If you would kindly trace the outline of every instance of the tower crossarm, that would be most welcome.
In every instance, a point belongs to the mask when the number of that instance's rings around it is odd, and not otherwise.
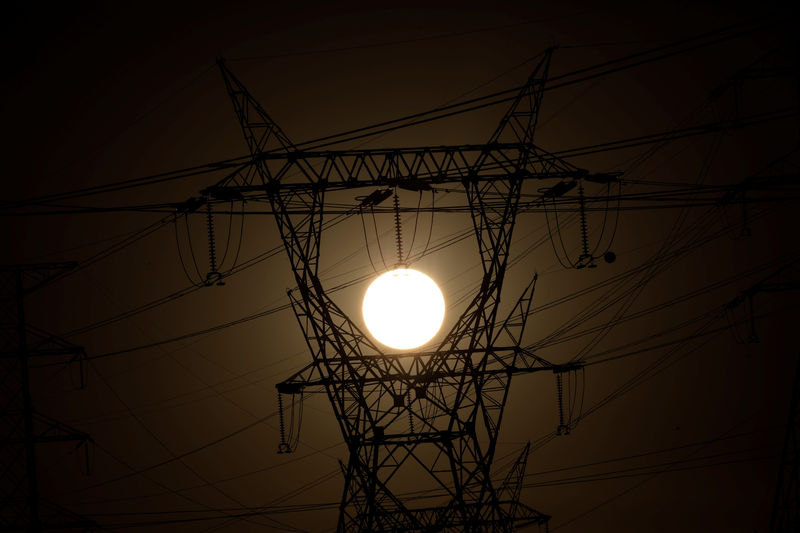
[[[423,352],[412,354],[366,356],[362,358],[367,362],[394,358],[402,362],[411,358],[411,370],[407,372],[390,373],[354,379],[343,379],[338,375],[326,375],[321,362],[312,362],[275,386],[279,393],[286,394],[295,394],[301,392],[316,392],[327,386],[335,386],[384,382],[396,384],[401,383],[408,387],[424,383],[429,384],[438,380],[457,378],[463,376],[478,377],[479,373],[484,376],[497,375],[526,374],[544,371],[553,371],[557,366],[522,348],[512,346],[477,350],[469,353],[465,350],[451,350],[447,353],[437,352]],[[422,364],[426,358],[430,357],[436,353],[454,363],[460,361],[469,354],[486,357],[489,361],[486,368],[479,370],[447,365],[432,373],[415,373],[416,369],[423,372]],[[334,357],[327,360],[328,365],[345,364],[341,358]]]
[[[489,144],[323,151],[273,151],[254,155],[251,164],[237,167],[222,180],[203,190],[201,194],[220,199],[242,198],[268,190],[294,192],[322,188],[330,191],[362,187],[387,187],[396,185],[414,190],[426,190],[437,184],[461,183],[465,180],[488,181],[506,179],[510,176],[524,180],[575,179],[589,175],[587,171],[572,165],[532,143],[511,142],[507,143],[494,142]],[[257,178],[259,172],[274,179],[269,184]],[[520,154],[524,154],[524,164],[520,164]]]
[[[488,508],[479,504],[465,504],[463,509],[464,513],[451,513],[448,508],[442,506],[413,509],[410,513],[421,527],[414,529],[406,529],[406,531],[445,531],[452,532],[475,531],[513,531],[517,528],[526,526],[547,524],[550,517],[518,502],[509,500],[500,502],[487,513]],[[402,514],[396,511],[397,516]]]

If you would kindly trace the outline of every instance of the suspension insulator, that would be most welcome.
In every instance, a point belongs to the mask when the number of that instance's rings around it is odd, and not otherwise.
[[[569,425],[565,424],[564,417],[563,390],[563,373],[556,373],[557,387],[557,399],[558,405],[559,423],[557,429],[557,435],[565,435],[569,434]]]
[[[582,245],[582,252],[578,259],[576,268],[581,268],[586,267],[591,268],[595,268],[596,266],[593,261],[593,256],[589,253],[588,238],[588,228],[586,216],[584,190],[582,180],[579,184],[579,200],[580,226]]]
[[[278,448],[278,454],[291,453],[291,449],[286,441],[285,432],[284,410],[283,409],[282,395],[279,391],[278,396],[279,419],[280,437],[280,442]]]
[[[400,219],[400,199],[397,195],[397,191],[395,188],[394,195],[394,224],[395,238],[397,245],[397,266],[400,267],[405,266],[405,262],[403,260],[403,227],[402,222]]]
[[[412,408],[412,401],[411,396],[412,395],[408,394],[408,413],[409,423],[410,433],[413,434],[415,433],[415,429],[412,411],[411,406]]]
[[[400,213],[399,208],[399,199],[397,194],[395,190],[394,199],[394,215],[395,221],[396,241],[398,261],[398,266],[404,266],[402,244],[402,229]]]
[[[206,202],[207,212],[208,246],[210,268],[206,276],[205,285],[209,286],[214,284],[221,285],[225,285],[221,280],[222,275],[217,270],[215,243],[215,238],[213,217],[210,200]]]

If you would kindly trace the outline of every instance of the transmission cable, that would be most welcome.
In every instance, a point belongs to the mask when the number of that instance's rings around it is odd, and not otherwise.
[[[17,207],[31,203],[76,197],[125,189],[144,184],[146,185],[208,173],[227,168],[236,167],[242,168],[250,164],[252,156],[241,156],[202,165],[141,177],[83,189],[11,202],[0,203],[0,208]],[[458,103],[433,109],[319,138],[296,144],[295,148],[311,146],[308,151],[396,129],[392,128],[354,137],[353,134],[414,119],[483,101],[518,92],[522,87],[516,87]],[[550,82],[568,78],[586,72],[626,61],[702,39],[729,31],[735,28],[750,27],[749,34],[761,28],[748,23],[730,26],[647,50],[550,78]],[[637,66],[649,61],[655,61],[679,53],[684,53],[748,34],[744,32],[731,34],[719,39],[708,42],[702,42],[669,54],[597,74],[571,81],[566,81],[557,86],[545,87],[545,91],[580,82],[623,69]],[[507,97],[481,106],[464,109],[461,113],[513,100],[515,97]],[[421,122],[412,122],[401,127],[407,127],[432,120],[428,119]],[[443,118],[454,115],[450,113],[437,118]],[[341,137],[346,139],[331,142]],[[332,141],[325,144],[318,144],[324,141]]]

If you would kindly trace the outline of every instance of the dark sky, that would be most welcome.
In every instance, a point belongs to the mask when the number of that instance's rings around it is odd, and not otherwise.
[[[655,7],[627,2],[600,8],[589,2],[408,3],[392,8],[369,4],[248,2],[166,5],[153,3],[49,5],[14,2],[3,18],[4,200],[31,199],[241,156],[248,151],[214,60],[221,57],[295,143],[521,85],[534,65],[529,58],[556,44],[550,72],[555,76],[728,26],[764,20],[762,27],[712,45],[545,93],[535,144],[554,152],[733,119],[797,107],[796,50],[785,9],[754,13],[715,3],[686,2]],[[544,373],[514,378],[498,446],[498,468],[532,441],[522,501],[551,517],[553,531],[767,531],[798,349],[790,340],[798,310],[792,292],[757,292],[752,300],[758,344],[738,342],[751,335],[747,302],[722,313],[725,304],[798,257],[795,192],[787,185],[754,191],[745,226],[741,203],[719,204],[726,187],[756,176],[797,174],[797,116],[728,130],[568,159],[591,172],[623,172],[623,194],[651,197],[621,201],[627,209],[590,212],[589,238],[613,249],[618,260],[591,270],[564,269],[557,261],[542,210],[519,214],[504,301],[508,306],[533,271],[540,274],[525,343],[550,362],[617,360],[586,366],[574,410],[584,414],[568,436],[551,437],[557,423],[555,377]],[[189,287],[177,250],[188,253],[187,227],[171,224],[27,298],[28,321],[87,349],[88,385],[79,390],[74,366],[49,366],[33,371],[33,397],[38,410],[92,435],[91,476],[82,473],[81,452],[65,443],[39,447],[41,496],[114,529],[153,521],[206,517],[266,506],[335,503],[340,498],[345,447],[325,396],[306,399],[299,446],[293,455],[279,455],[275,384],[311,361],[294,317],[288,308],[218,331],[138,350],[125,350],[191,333],[285,305],[294,279],[282,252],[227,278],[225,287],[206,287],[108,325],[102,321]],[[137,188],[2,209],[4,262],[84,261],[166,215],[144,211],[42,214],[78,206],[111,207],[182,202],[223,176],[210,173]],[[337,147],[371,147],[485,143],[505,109],[497,107]],[[439,282],[448,305],[446,325],[452,324],[481,278],[474,238],[426,255],[413,265]],[[372,273],[357,216],[324,234],[320,277],[330,288]],[[332,530],[337,510],[325,509],[142,527],[149,531]],[[272,217],[246,215],[239,264],[281,244]],[[463,213],[436,213],[430,238],[435,244],[469,229],[472,221]],[[204,218],[198,214],[187,221],[200,273],[207,271]],[[356,322],[366,281],[330,294]],[[242,217],[217,216],[218,234],[232,233],[223,271],[232,268]],[[687,208],[658,205],[653,193],[698,191],[700,187],[720,187],[717,193],[689,196]],[[744,76],[735,97],[731,76],[740,71],[781,73],[794,64],[795,77]],[[573,255],[580,245],[575,220],[560,226],[565,248]],[[393,247],[390,215],[376,217],[384,251]],[[464,206],[464,193],[440,191],[436,205]],[[421,252],[432,219],[423,213],[414,251]],[[331,201],[349,204],[369,190],[331,196]],[[797,267],[789,267],[771,281],[797,281]],[[418,197],[406,191],[400,201],[413,208]],[[408,215],[403,228],[410,243],[414,216]],[[523,193],[535,195],[541,183],[528,183]],[[591,184],[586,194],[602,195],[606,188]]]

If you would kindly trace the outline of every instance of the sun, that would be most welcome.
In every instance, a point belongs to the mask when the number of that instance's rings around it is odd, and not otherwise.
[[[381,275],[371,283],[364,296],[362,311],[367,328],[373,337],[382,344],[394,349],[410,349],[419,347],[429,341],[439,330],[443,321],[445,309],[444,298],[440,289],[430,277],[416,270],[404,268],[398,268]]]

